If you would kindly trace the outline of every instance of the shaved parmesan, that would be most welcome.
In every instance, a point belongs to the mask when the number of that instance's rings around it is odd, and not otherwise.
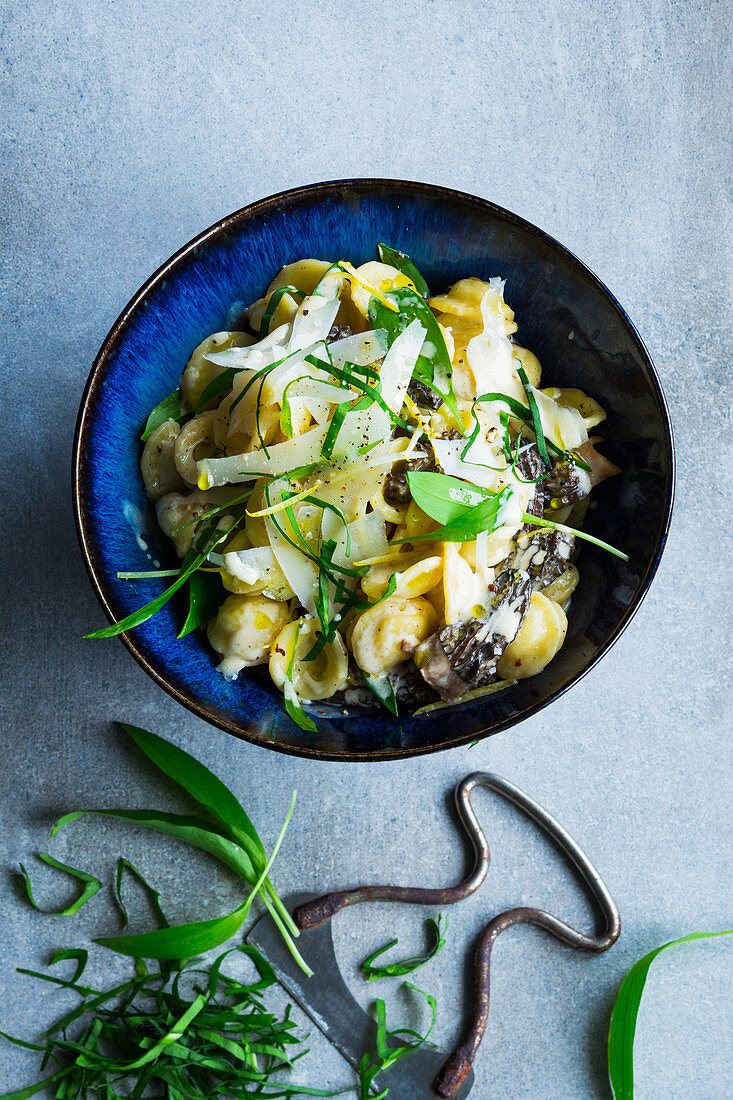
[[[393,413],[399,414],[419,355],[423,345],[426,329],[418,320],[413,320],[395,340],[385,358],[380,371],[382,386],[382,398]]]
[[[347,361],[359,366],[366,366],[374,363],[385,355],[387,351],[387,342],[386,333],[382,328],[352,335],[336,341],[329,346],[329,350],[333,364],[341,369]]]

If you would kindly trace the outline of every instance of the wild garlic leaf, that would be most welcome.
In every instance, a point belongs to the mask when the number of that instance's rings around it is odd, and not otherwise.
[[[53,837],[61,828],[87,814],[110,817],[152,829],[183,841],[211,854],[248,881],[254,880],[261,869],[260,862],[256,869],[250,857],[238,844],[223,836],[207,822],[202,819],[154,810],[140,810],[132,811],[109,809],[91,809],[71,812],[59,819],[52,831]]]
[[[443,928],[443,917],[441,913],[437,922],[432,918],[428,918],[426,923],[433,937],[433,944],[424,955],[410,957],[391,964],[380,966],[374,966],[374,961],[399,943],[397,938],[380,948],[362,962],[361,969],[369,982],[388,977],[404,976],[413,972],[436,956],[441,951],[445,944],[444,932],[448,929],[449,918],[445,916],[445,924]]]
[[[148,417],[143,431],[140,438],[144,443],[154,431],[169,419],[179,420],[186,415],[181,404],[181,389],[176,389],[159,403],[151,412]]]
[[[383,243],[379,243],[377,247],[380,261],[395,268],[411,280],[420,296],[427,300],[430,296],[429,288],[424,278],[409,256]]]
[[[387,1026],[385,1001],[377,999],[375,1003],[375,1011],[377,1026],[376,1049],[363,1055],[359,1066],[359,1074],[360,1100],[381,1100],[388,1095],[389,1089],[385,1089],[375,1097],[372,1093],[373,1082],[376,1076],[415,1051],[427,1041],[435,1025],[437,1014],[436,999],[408,981],[403,986],[421,994],[427,1002],[432,1012],[431,1024],[424,1036],[412,1029],[406,1028],[389,1031]]]
[[[285,294],[289,294],[301,300],[302,301],[306,296],[305,292],[289,285],[277,289],[272,293],[269,300],[260,322],[259,329],[260,339],[268,334],[273,316],[282,298]]]
[[[491,533],[503,524],[506,507],[512,498],[512,491],[507,487],[499,493],[493,493],[488,490],[480,490],[447,475],[409,472],[407,476],[410,489],[419,507],[439,522],[438,516],[452,514],[453,518],[432,532],[392,541],[399,542],[435,541],[454,542],[472,541],[483,531]],[[465,504],[457,497],[464,493],[474,492],[482,498],[475,504]],[[439,480],[422,481],[426,477]],[[443,491],[438,487],[443,484]]]
[[[176,638],[180,639],[202,626],[215,616],[223,601],[224,595],[222,588],[221,578],[219,572],[205,572],[198,570],[188,578],[188,607],[186,617],[183,625]]]
[[[387,674],[376,677],[367,674],[362,671],[362,675],[367,686],[379,700],[386,709],[395,717],[399,717],[398,706],[391,680]]]
[[[48,915],[75,915],[101,888],[102,882],[94,876],[60,862],[48,854],[39,852],[37,857],[48,865],[69,875],[84,884],[82,892],[76,900],[60,910],[45,909],[37,904],[34,898],[29,875],[23,864],[19,864],[25,883],[28,899],[33,908]]]
[[[189,753],[161,737],[143,729],[123,723],[118,724],[152,762],[171,779],[177,783],[215,819],[237,843],[244,843],[255,866],[260,871],[266,860],[265,849],[254,826],[240,802],[229,788],[213,773]]]
[[[470,484],[458,478],[437,472],[412,472],[408,472],[408,482],[412,496],[417,504],[428,516],[442,524],[450,523],[464,515],[468,509],[489,499],[493,499],[497,495],[490,491]]]
[[[200,412],[212,398],[217,397],[219,394],[228,392],[232,387],[235,378],[240,372],[242,368],[227,367],[212,379],[204,388],[199,398],[196,409],[196,413]]]
[[[695,932],[660,946],[643,957],[632,967],[621,986],[612,1013],[608,1041],[608,1056],[609,1076],[615,1100],[634,1100],[634,1076],[633,1053],[636,1026],[639,1008],[649,970],[656,957],[668,948],[703,939],[733,935],[733,929],[716,932]]]
[[[115,882],[115,899],[121,912],[123,929],[128,925],[128,915],[126,907],[122,899],[121,887],[125,871],[134,876],[141,884],[150,898],[151,902],[162,927],[169,927],[170,925],[160,905],[160,892],[151,886],[140,871],[129,861],[122,856],[118,860]]]

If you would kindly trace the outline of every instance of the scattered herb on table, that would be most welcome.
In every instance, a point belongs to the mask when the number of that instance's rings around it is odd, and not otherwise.
[[[364,1053],[359,1066],[359,1076],[360,1100],[381,1100],[389,1094],[389,1088],[385,1089],[375,1097],[371,1091],[376,1076],[415,1051],[427,1042],[435,1024],[437,1013],[437,1008],[435,998],[409,982],[404,982],[405,987],[415,991],[425,998],[431,1010],[432,1016],[431,1023],[425,1035],[408,1028],[404,1028],[391,1031],[387,1029],[385,1001],[377,999],[375,1003],[375,1011],[377,1026],[377,1037],[375,1051]]]
[[[151,810],[83,809],[65,814],[52,829],[52,837],[62,828],[88,813],[117,818],[158,831],[208,852],[238,874],[250,888],[247,897],[232,913],[212,920],[193,922],[140,934],[99,939],[99,943],[121,953],[139,958],[172,959],[188,958],[219,946],[236,934],[244,922],[256,896],[263,902],[297,962],[307,975],[312,974],[293,942],[299,931],[274,888],[269,873],[294,809],[296,791],[270,858],[254,826],[241,804],[225,784],[194,757],[161,737],[137,727],[121,724],[122,728],[157,767],[178,784],[197,802],[210,819]],[[62,869],[86,881],[83,874],[59,864]],[[90,883],[85,892],[89,896]]]
[[[273,1080],[309,1052],[295,1032],[289,1004],[282,1018],[269,1011],[259,994],[276,983],[276,973],[254,947],[242,945],[221,953],[211,965],[204,968],[197,959],[174,970],[166,966],[152,972],[138,959],[135,977],[104,991],[80,983],[87,961],[87,951],[72,949],[56,952],[49,965],[68,959],[76,961],[76,970],[69,980],[30,970],[19,971],[77,994],[81,1002],[42,1034],[40,1043],[30,1043],[0,1032],[10,1043],[43,1054],[41,1073],[51,1064],[53,1071],[35,1084],[3,1095],[5,1100],[25,1100],[46,1087],[55,1086],[58,1100],[94,1096],[110,1100],[164,1096],[171,1100],[214,1100],[230,1096],[268,1098],[299,1096],[333,1097],[334,1092]],[[248,985],[222,972],[223,960],[236,953],[249,957],[258,972],[257,980]]]
[[[437,922],[432,918],[428,918],[426,923],[433,937],[432,945],[425,954],[411,957],[390,964],[379,966],[373,966],[376,960],[399,943],[397,937],[377,950],[361,963],[361,969],[369,982],[388,977],[395,977],[404,976],[413,972],[436,956],[442,949],[445,944],[444,932],[447,931],[449,920],[441,914]]]
[[[634,1100],[634,1073],[633,1054],[637,1017],[649,969],[657,956],[668,948],[678,946],[692,941],[729,935],[733,935],[733,929],[716,932],[695,932],[665,944],[645,955],[631,968],[620,989],[613,1009],[608,1040],[608,1056],[609,1076],[615,1100]]]

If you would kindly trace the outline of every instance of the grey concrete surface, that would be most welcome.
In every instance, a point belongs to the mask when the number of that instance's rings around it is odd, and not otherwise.
[[[496,770],[538,796],[588,849],[619,903],[625,928],[617,947],[601,958],[584,958],[531,930],[513,930],[496,949],[490,1029],[476,1066],[476,1100],[608,1098],[604,1046],[613,998],[631,963],[653,947],[691,930],[730,927],[730,418],[728,325],[730,321],[729,5],[665,0],[589,2],[428,0],[239,3],[9,1],[3,32],[2,136],[5,153],[2,372],[3,450],[1,798],[0,1028],[31,1038],[66,1002],[13,972],[15,966],[38,966],[56,946],[84,942],[115,926],[108,892],[74,919],[42,917],[20,902],[13,867],[48,846],[48,826],[59,812],[79,805],[184,806],[122,742],[110,724],[118,717],[152,728],[192,751],[230,782],[271,844],[294,786],[300,802],[274,876],[282,890],[327,888],[376,879],[443,884],[460,876],[465,861],[446,800],[457,779],[476,767]],[[631,627],[598,668],[549,710],[476,748],[393,765],[320,765],[248,747],[196,720],[156,688],[118,642],[83,642],[82,633],[102,620],[77,551],[68,476],[75,411],[93,355],[118,311],[149,273],[201,228],[253,199],[305,181],[378,174],[438,182],[489,197],[544,227],[584,259],[622,300],[649,345],[671,404],[679,463],[678,500],[670,541],[655,584]],[[637,1039],[637,1097],[714,1100],[730,1096],[730,942],[721,939],[666,953],[652,970]],[[447,1048],[459,1035],[468,950],[486,917],[513,903],[536,901],[587,926],[591,915],[571,874],[529,826],[484,791],[476,800],[495,854],[484,892],[452,913],[448,946],[419,978],[439,998],[437,1041]],[[108,877],[122,852],[156,880],[174,917],[222,914],[237,895],[234,881],[210,862],[152,835],[101,822],[74,826],[50,844],[55,856]],[[375,992],[357,977],[357,961],[396,931],[410,949],[422,943],[421,913],[381,905],[348,911],[336,923],[339,956],[356,997],[366,1006]],[[317,1035],[300,1080],[346,1087],[354,1077]],[[34,1054],[0,1047],[0,1088],[9,1089],[33,1080]],[[99,947],[92,964],[102,982],[125,970],[124,963]],[[34,862],[39,894],[58,900],[65,887]],[[407,1004],[394,987],[386,993],[394,1020],[409,1018]]]

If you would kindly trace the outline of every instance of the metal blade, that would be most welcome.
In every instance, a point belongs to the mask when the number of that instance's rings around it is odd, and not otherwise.
[[[374,1050],[376,1042],[376,1024],[363,1010],[349,990],[340,972],[334,949],[330,921],[302,933],[298,941],[299,950],[314,972],[313,978],[306,977],[293,958],[269,915],[265,915],[252,927],[246,938],[274,968],[280,982],[321,1031],[355,1069],[365,1052]],[[430,1084],[447,1057],[444,1052],[421,1048],[377,1077],[380,1088],[389,1088],[389,1100],[420,1100],[434,1096]],[[315,896],[311,894],[295,894],[283,900],[289,911]],[[456,1100],[461,1100],[470,1092],[474,1078],[472,1072],[456,1094]]]

